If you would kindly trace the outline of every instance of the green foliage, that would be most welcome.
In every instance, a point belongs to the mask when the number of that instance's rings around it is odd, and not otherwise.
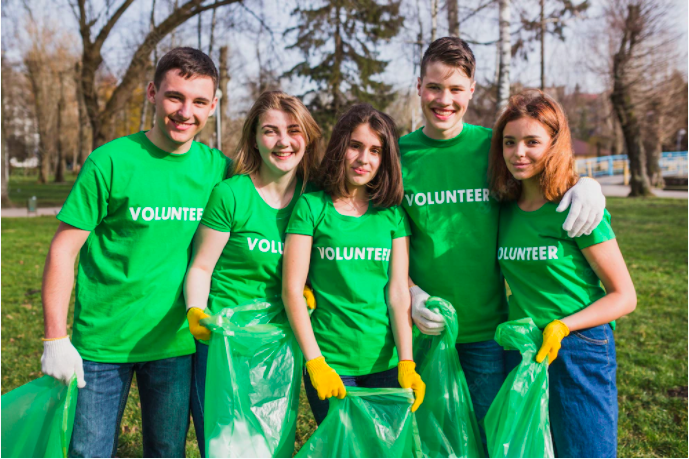
[[[286,31],[285,35],[296,34],[296,41],[286,48],[300,50],[304,59],[284,74],[290,77],[303,77],[312,82],[317,88],[303,95],[315,119],[326,133],[330,132],[342,110],[356,102],[366,102],[383,111],[394,99],[391,86],[375,78],[385,70],[388,62],[380,59],[376,46],[382,41],[386,42],[397,35],[404,19],[400,14],[400,0],[327,0],[318,2],[318,6],[296,8],[292,14],[299,17],[299,25]]]
[[[619,320],[616,336],[618,366],[619,412],[619,457],[683,457],[687,456],[687,228],[687,200],[608,198],[608,204],[617,238],[637,289],[638,305],[634,313]],[[2,331],[1,392],[5,393],[40,376],[41,337],[43,333],[40,293],[42,271],[49,244],[58,223],[53,217],[2,219]],[[133,385],[121,424],[118,455],[122,457],[142,457],[140,404],[136,384]],[[315,430],[315,424],[302,389],[295,446],[299,449]],[[199,457],[192,425],[187,440],[187,457]],[[69,322],[71,328],[72,310],[70,305]]]

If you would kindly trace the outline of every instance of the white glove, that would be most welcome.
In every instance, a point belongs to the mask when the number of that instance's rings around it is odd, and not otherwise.
[[[418,286],[414,286],[410,288],[412,311],[412,318],[417,327],[423,334],[430,335],[439,335],[445,328],[445,322],[443,316],[432,311],[425,306],[426,302],[430,296]]]
[[[606,201],[600,185],[595,179],[584,177],[579,180],[571,189],[566,192],[556,210],[558,212],[562,212],[571,205],[569,213],[564,223],[562,228],[568,232],[568,236],[574,238],[584,234],[589,235],[598,225],[603,219]]]
[[[44,341],[44,352],[41,358],[42,372],[68,385],[73,376],[76,374],[78,388],[83,388],[86,384],[84,377],[83,362],[80,355],[70,341],[69,337],[66,337],[54,340]]]

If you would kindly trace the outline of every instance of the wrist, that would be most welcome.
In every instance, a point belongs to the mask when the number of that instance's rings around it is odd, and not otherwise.
[[[46,336],[45,338],[41,338],[42,341],[45,342],[49,342],[61,340],[67,338],[69,338],[69,335],[63,335],[65,336],[51,337]]]

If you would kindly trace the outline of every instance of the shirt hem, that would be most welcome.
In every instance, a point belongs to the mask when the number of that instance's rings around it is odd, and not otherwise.
[[[112,364],[127,363],[137,363],[155,361],[170,358],[179,357],[195,354],[195,345],[193,344],[190,350],[178,351],[162,354],[152,354],[137,356],[129,356],[121,358],[118,356],[111,358],[104,358],[101,356],[89,354],[76,346],[82,358],[91,361],[99,363],[108,363]]]

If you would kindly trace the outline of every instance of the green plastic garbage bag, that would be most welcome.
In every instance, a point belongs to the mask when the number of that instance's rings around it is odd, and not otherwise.
[[[375,389],[352,387],[347,387],[347,394],[344,399],[330,398],[328,414],[322,423],[295,457],[343,458],[352,457],[390,458],[421,457],[420,443],[416,422],[410,408],[415,398],[411,389]]]
[[[78,391],[76,378],[73,378],[68,386],[49,376],[44,376],[7,393],[1,397],[1,428],[2,434],[1,457],[6,458],[47,458],[66,457],[72,433]]]
[[[303,363],[303,357],[286,317],[282,303],[277,299],[268,300],[260,299],[232,308],[224,308],[217,314],[205,319],[200,322],[212,331],[208,356],[204,416],[204,431],[207,457],[293,457],[297,415]]]
[[[455,346],[458,331],[457,316],[454,308],[449,302],[437,297],[430,297],[426,304],[428,308],[442,315],[445,320],[445,331],[439,336],[424,335],[415,326],[413,340],[414,360],[417,366],[417,370],[426,385],[426,395],[416,414],[424,457],[438,458],[443,457],[486,457],[465,376],[459,361]]]
[[[489,456],[493,458],[547,458],[554,457],[549,418],[548,359],[539,364],[535,361],[535,357],[542,343],[542,333],[530,317],[518,320],[504,323],[496,329],[495,340],[507,350],[518,350],[522,355],[522,362],[509,375],[489,409],[485,418],[485,426]]]

